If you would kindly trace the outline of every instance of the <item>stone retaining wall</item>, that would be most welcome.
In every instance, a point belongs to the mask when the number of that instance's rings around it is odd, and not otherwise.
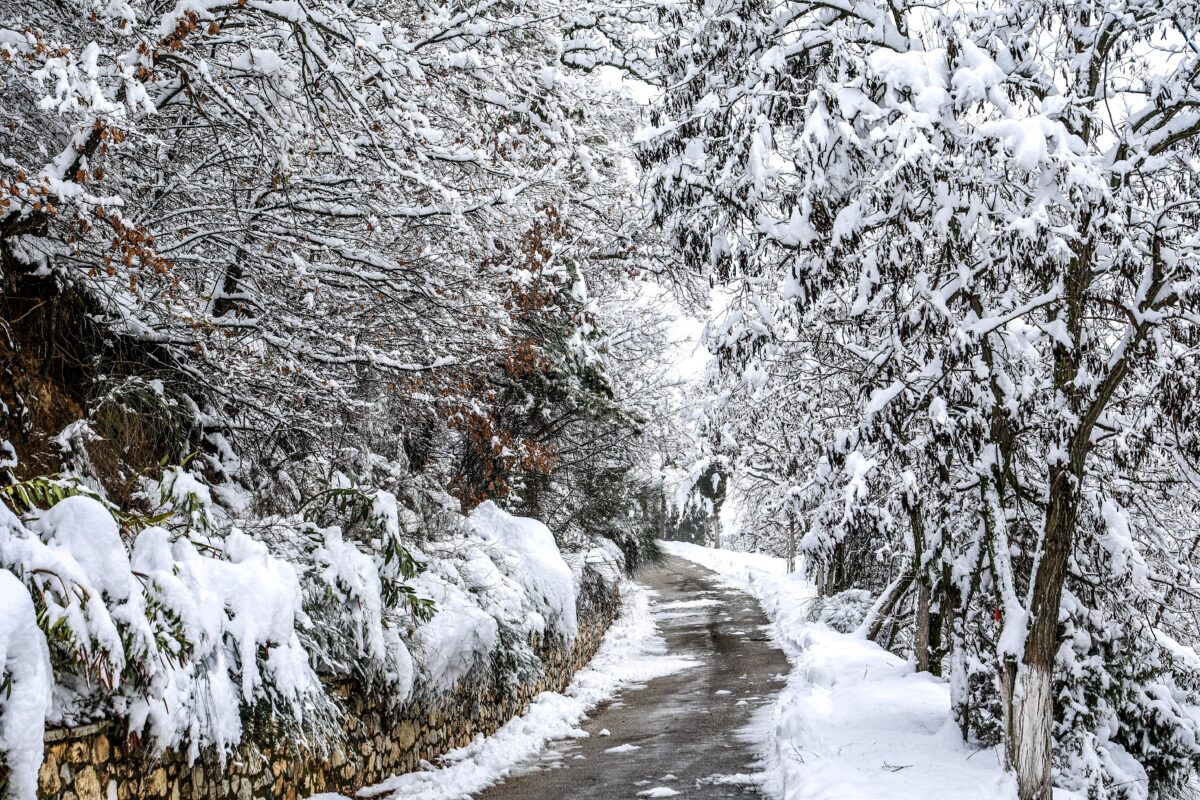
[[[47,731],[38,797],[50,800],[291,800],[326,791],[352,795],[356,790],[399,773],[410,772],[454,748],[466,745],[478,734],[489,735],[512,718],[524,712],[533,698],[543,691],[561,691],[595,653],[617,610],[614,598],[580,609],[579,634],[571,648],[543,648],[539,651],[544,667],[542,677],[501,693],[464,686],[451,695],[419,702],[395,712],[382,712],[349,681],[332,685],[330,690],[343,698],[347,712],[344,745],[326,756],[245,744],[222,765],[214,756],[203,756],[190,766],[182,755],[170,752],[155,760],[141,745],[122,736],[117,727],[107,724]]]

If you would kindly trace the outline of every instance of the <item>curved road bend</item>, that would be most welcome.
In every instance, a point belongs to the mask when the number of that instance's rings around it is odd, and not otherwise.
[[[787,658],[771,644],[766,629],[767,621],[753,598],[722,586],[714,573],[678,557],[667,557],[662,565],[644,570],[638,580],[658,593],[652,601],[660,631],[671,654],[696,660],[696,665],[640,686],[625,687],[615,699],[595,709],[583,726],[589,737],[552,742],[537,761],[526,765],[503,782],[475,796],[479,800],[637,800],[648,797],[677,797],[683,800],[759,796],[758,788],[746,775],[756,772],[757,753],[745,730],[752,724],[756,711],[769,704],[788,671]]]

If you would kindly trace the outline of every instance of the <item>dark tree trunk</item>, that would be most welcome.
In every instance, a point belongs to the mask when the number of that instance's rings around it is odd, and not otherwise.
[[[867,629],[867,638],[873,641],[878,641],[881,632],[884,628],[885,624],[891,617],[896,608],[907,593],[912,584],[913,576],[910,571],[903,576],[894,583],[881,603],[875,616],[869,623]]]
[[[923,577],[918,581],[914,636],[914,650],[917,671],[930,671],[931,611],[931,593],[929,583]]]
[[[788,535],[787,558],[787,572],[790,574],[795,571],[796,549],[796,544],[795,521],[791,513],[789,511],[788,522]]]
[[[1030,608],[1031,622],[1021,663],[1006,697],[1006,706],[1012,706],[1009,712],[1007,753],[1010,766],[1017,775],[1020,800],[1050,800],[1052,791],[1052,771],[1051,767],[1053,712],[1052,683],[1055,656],[1058,649],[1058,617],[1071,547],[1078,516],[1078,476],[1065,466],[1052,471],[1051,494],[1045,524],[1043,546],[1034,578]]]
[[[1009,767],[1017,774],[1019,800],[1052,800],[1052,732],[1054,713],[1052,691],[1054,661],[1058,646],[1058,618],[1067,568],[1078,518],[1080,488],[1083,480],[1092,427],[1124,373],[1124,362],[1118,362],[1101,383],[1095,397],[1090,398],[1078,383],[1086,291],[1091,282],[1092,244],[1085,238],[1074,244],[1075,254],[1065,277],[1064,315],[1070,343],[1058,343],[1054,349],[1054,388],[1065,400],[1067,409],[1080,422],[1066,439],[1067,462],[1051,464],[1048,476],[1049,493],[1040,552],[1036,556],[1029,603],[1029,626],[1021,659],[1014,672],[1007,663],[1003,675],[1009,683],[1004,699],[1007,732],[1006,754]],[[1081,230],[1088,229],[1088,217],[1083,217]]]

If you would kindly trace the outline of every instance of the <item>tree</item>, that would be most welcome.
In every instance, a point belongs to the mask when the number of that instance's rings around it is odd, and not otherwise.
[[[669,284],[671,257],[643,223],[626,144],[636,108],[589,73],[592,37],[620,36],[623,25],[574,2],[234,2],[158,4],[144,0],[46,3],[17,0],[0,9],[0,432],[0,529],[5,563],[32,595],[59,682],[95,716],[130,708],[130,730],[141,732],[160,712],[172,718],[154,745],[228,750],[242,737],[241,716],[267,717],[307,744],[326,744],[339,714],[316,671],[352,676],[398,703],[412,690],[413,665],[403,640],[431,609],[409,582],[427,562],[454,560],[439,545],[462,539],[463,513],[488,498],[545,519],[565,547],[589,548],[608,536],[624,550],[629,568],[650,557],[662,504],[648,477],[658,466],[650,456],[669,426],[661,308],[616,309],[652,281]],[[280,579],[278,625],[255,642],[194,625],[169,602],[193,563],[199,599],[206,574],[229,574],[228,586],[257,585],[242,561],[255,561]],[[100,549],[121,564],[98,563],[95,585],[44,553],[42,518],[68,499],[104,525]],[[245,675],[242,699],[205,718],[209,667],[223,680]],[[116,575],[130,584],[108,598],[131,606],[109,616],[97,588]],[[195,707],[163,704],[179,677]],[[524,627],[508,643],[533,658]]]
[[[0,165],[0,267],[3,271],[4,367],[12,378],[3,439],[16,449],[15,478],[86,463],[123,503],[141,473],[200,448],[199,467],[247,483],[264,504],[296,504],[348,464],[368,479],[376,456],[443,486],[459,471],[486,472],[467,440],[488,425],[488,394],[502,392],[542,331],[523,303],[533,295],[522,282],[546,266],[548,282],[561,281],[569,263],[581,281],[620,283],[661,270],[628,202],[631,183],[621,146],[629,105],[585,75],[588,26],[564,20],[566,8],[552,1],[538,4],[306,4],[295,9],[245,2],[193,8],[117,3],[100,10],[17,2],[2,11],[5,145]],[[537,429],[502,468],[546,466],[547,449]],[[565,309],[554,331],[558,367],[577,357],[565,351],[584,309]],[[74,438],[75,465],[55,459],[54,437],[82,417]],[[523,264],[521,251],[553,253],[554,265]],[[602,367],[593,360],[590,393],[604,394]],[[145,441],[113,453],[106,441]]]
[[[949,4],[787,2],[773,7],[735,0],[678,12],[660,44],[664,97],[642,151],[658,223],[674,236],[687,261],[704,265],[734,298],[714,344],[747,382],[763,375],[766,362],[812,358],[805,381],[834,371],[857,396],[850,405],[834,386],[802,384],[816,400],[795,410],[816,430],[823,454],[806,460],[807,486],[844,487],[845,523],[871,521],[856,537],[893,542],[900,530],[913,549],[875,609],[915,584],[920,660],[927,659],[935,606],[954,645],[956,698],[970,704],[967,648],[989,650],[1001,691],[1006,754],[1024,800],[1049,797],[1054,762],[1064,782],[1084,784],[1100,796],[1139,796],[1176,783],[1197,754],[1165,733],[1193,729],[1178,708],[1189,668],[1169,640],[1197,641],[1175,588],[1191,582],[1191,534],[1151,510],[1167,496],[1189,508],[1194,495],[1195,185],[1197,9],[1187,4],[1017,2],[960,8]],[[1108,709],[1128,730],[1115,737],[1074,717],[1056,698],[1075,686],[1063,637],[1106,618],[1147,652],[1154,672],[1134,679],[1105,644],[1078,645],[1120,685],[1142,680],[1173,699],[1152,721],[1124,689]],[[797,397],[794,383],[772,406],[781,415]]]

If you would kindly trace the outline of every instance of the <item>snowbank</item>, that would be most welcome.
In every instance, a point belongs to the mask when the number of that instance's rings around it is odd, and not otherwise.
[[[468,746],[452,751],[441,759],[442,767],[401,775],[360,791],[359,797],[374,798],[386,795],[395,800],[448,800],[467,797],[505,778],[513,768],[539,753],[549,740],[588,736],[579,726],[589,710],[627,684],[641,683],[691,666],[691,661],[666,655],[666,644],[657,632],[650,608],[650,591],[627,581],[621,588],[622,608],[593,660],[575,676],[565,693],[546,692],[539,695],[525,714],[512,720],[490,737],[479,736]]]
[[[517,581],[540,608],[540,613],[547,623],[541,632],[553,631],[568,642],[574,639],[577,631],[576,599],[578,587],[574,575],[560,553],[549,529],[537,520],[510,515],[488,500],[476,508],[469,518],[472,525],[484,541],[508,552],[496,559],[505,573]]]
[[[798,574],[787,575],[784,560],[769,556],[712,549],[668,541],[664,549],[719,573],[733,587],[756,596],[772,623],[773,635],[794,666],[773,712],[772,724],[764,727],[764,750],[769,753],[766,789],[783,800],[962,800],[968,798],[1015,799],[1015,783],[1003,769],[999,749],[975,749],[963,743],[951,717],[949,685],[925,673],[916,673],[910,663],[853,634],[839,633],[806,618],[816,596],[815,588]],[[1056,799],[1065,800],[1070,796],[1056,792]]]

